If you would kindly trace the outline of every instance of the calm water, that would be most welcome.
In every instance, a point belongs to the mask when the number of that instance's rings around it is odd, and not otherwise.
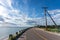
[[[20,30],[26,29],[24,28],[26,27],[17,27],[19,28],[15,27],[17,28],[13,27],[15,28],[0,28],[0,38],[5,37],[3,36],[8,36],[10,34],[14,34]]]

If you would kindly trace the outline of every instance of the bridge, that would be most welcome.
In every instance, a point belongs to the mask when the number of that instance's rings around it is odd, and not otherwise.
[[[46,31],[37,27],[32,27],[28,28],[22,31],[20,34],[16,33],[18,35],[13,39],[10,40],[60,40],[60,36],[53,34],[55,33],[52,34]],[[47,10],[47,7],[42,7],[44,8],[45,20],[46,26],[45,24],[45,29],[47,30],[48,29],[47,22],[47,14],[48,14],[52,21],[55,25],[55,28],[58,28],[57,25]],[[11,34],[9,37],[12,36]]]
[[[32,28],[28,30],[24,33],[23,34],[20,38],[17,39],[19,40],[60,40],[60,36],[55,35],[47,32],[39,28]],[[43,7],[45,16],[45,23],[46,23],[45,27],[47,31],[47,14],[48,14],[54,24],[55,24],[55,28],[58,28],[57,25],[47,10],[47,7]]]
[[[20,38],[17,39],[20,40],[60,40],[60,36],[58,36],[54,34],[52,34],[43,30],[39,28],[32,28],[30,29],[23,34]]]

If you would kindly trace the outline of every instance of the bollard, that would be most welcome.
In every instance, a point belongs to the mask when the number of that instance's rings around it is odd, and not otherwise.
[[[11,34],[9,35],[9,39],[7,40],[17,40],[20,36],[21,38],[21,35],[29,29],[30,29],[32,28],[28,28],[20,31],[18,32],[20,33],[16,32],[16,36],[15,36]]]
[[[9,36],[9,40],[13,40],[13,35],[11,33]]]
[[[18,34],[18,32],[16,32],[16,37]]]
[[[19,32],[16,32],[16,36],[15,40],[17,40],[19,34],[17,33]]]
[[[19,36],[20,34],[20,33],[23,31],[19,31]]]

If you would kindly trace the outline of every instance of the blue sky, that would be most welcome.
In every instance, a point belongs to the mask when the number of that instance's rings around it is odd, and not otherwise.
[[[16,9],[22,10],[23,12],[28,13],[29,15],[30,16],[33,12],[35,8],[35,14],[38,15],[39,18],[42,15],[41,13],[44,11],[42,9],[43,6],[47,6],[49,10],[55,10],[55,9],[60,9],[60,3],[59,0],[13,0],[13,4],[12,5],[13,5],[13,7],[15,7]],[[17,2],[17,4],[16,3]],[[16,4],[16,5],[15,4]],[[18,4],[18,5],[17,5]],[[39,15],[40,14],[40,15]]]
[[[60,25],[60,0],[0,0],[0,22],[0,26],[3,26],[1,24],[4,24],[2,23],[7,24],[5,23],[9,24],[8,23],[12,24],[10,23],[15,24],[22,27],[26,26],[29,27],[27,26],[32,26],[37,24],[41,25],[45,25],[44,15],[43,11],[44,12],[42,7],[47,6],[48,7],[48,11],[51,15],[55,22],[59,25]],[[53,24],[50,18],[47,16],[48,21],[48,25],[52,25]]]

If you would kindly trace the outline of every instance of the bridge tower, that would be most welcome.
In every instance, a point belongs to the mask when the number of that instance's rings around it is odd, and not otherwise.
[[[47,10],[48,7],[43,7],[44,11],[45,19],[46,26],[45,24],[46,28],[47,31],[47,13],[48,15],[51,19],[54,24],[55,24],[55,28],[58,28],[57,25],[51,16]]]
[[[45,18],[45,22],[46,24],[45,25],[47,31],[47,8],[49,7],[43,7],[44,11]]]

